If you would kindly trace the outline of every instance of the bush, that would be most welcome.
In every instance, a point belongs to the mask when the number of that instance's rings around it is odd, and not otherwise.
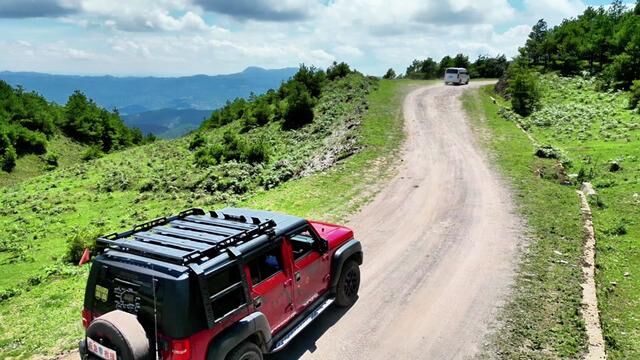
[[[629,108],[632,109],[636,109],[640,103],[640,80],[634,80],[630,90]]]
[[[13,146],[10,146],[5,149],[4,153],[0,159],[2,170],[8,172],[12,172],[16,165],[17,155],[17,154]]]
[[[314,115],[313,110],[314,102],[310,94],[304,86],[296,82],[291,84],[288,90],[288,95],[286,98],[286,107],[284,113],[284,128],[291,129],[299,128],[313,121]]]
[[[349,65],[344,62],[338,63],[334,61],[332,65],[327,68],[326,72],[326,76],[328,80],[333,80],[345,77],[351,73],[352,71],[349,66]]]
[[[87,161],[97,159],[103,156],[104,154],[100,148],[100,147],[96,146],[92,146],[85,151],[82,156],[82,160]]]
[[[201,147],[206,143],[206,139],[205,138],[202,134],[203,133],[199,132],[195,134],[195,135],[191,140],[188,147],[190,151],[193,151]]]
[[[48,169],[53,169],[57,168],[59,164],[58,160],[59,160],[58,156],[56,153],[48,152],[44,157],[43,159]]]
[[[233,161],[254,164],[268,161],[269,153],[267,144],[261,139],[257,141],[253,141],[249,142],[236,133],[228,131],[223,134],[221,143],[216,143],[205,148],[202,148],[195,153],[195,163],[197,166],[204,167],[220,164],[227,161]]]
[[[389,68],[383,77],[383,79],[394,79],[396,78],[396,74],[394,70],[391,68]]]
[[[268,161],[269,155],[269,149],[265,141],[261,139],[258,141],[252,142],[243,153],[243,157],[245,162],[252,164],[258,163],[262,163]]]
[[[96,240],[100,235],[96,233],[84,231],[75,233],[72,238],[68,240],[67,245],[67,249],[63,259],[66,262],[73,264],[78,264],[83,254],[85,249],[89,249],[93,253],[96,247]]]
[[[540,92],[537,79],[535,73],[529,70],[522,68],[518,68],[509,75],[511,79],[509,82],[509,93],[511,97],[511,102],[513,110],[518,114],[522,116],[528,116],[538,107],[540,100]]]

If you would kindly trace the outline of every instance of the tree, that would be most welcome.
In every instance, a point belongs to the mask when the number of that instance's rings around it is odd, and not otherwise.
[[[545,63],[547,59],[546,56],[545,42],[549,31],[547,23],[544,19],[539,19],[537,23],[533,26],[531,31],[525,44],[525,50],[526,54],[531,61],[535,65],[539,65]]]
[[[480,55],[476,61],[470,66],[470,71],[474,77],[491,78],[500,78],[505,72],[508,66],[508,62],[505,55],[499,55],[495,57],[491,57],[486,55]]]
[[[453,59],[453,63],[454,67],[463,68],[468,68],[470,67],[470,63],[468,58],[469,57],[461,53],[458,53]]]
[[[394,79],[396,78],[396,74],[394,70],[391,68],[389,68],[383,77],[383,79]]]
[[[452,67],[454,67],[454,63],[453,58],[447,55],[448,56],[443,57],[440,62],[438,66],[438,71],[437,76],[441,78],[444,74],[447,68]]]
[[[533,71],[526,68],[514,66],[509,74],[509,86],[508,90],[511,96],[512,109],[518,114],[522,116],[528,116],[537,108],[540,98],[540,93],[536,77]]]
[[[308,90],[298,82],[292,82],[288,90],[288,94],[286,98],[286,108],[284,114],[284,127],[288,129],[293,129],[301,127],[304,125],[312,122],[314,117],[313,110],[314,102]]]
[[[352,73],[352,71],[349,66],[349,65],[344,62],[338,63],[335,60],[332,65],[328,67],[326,71],[326,75],[329,80],[333,80],[337,79],[342,78]]]
[[[297,73],[293,76],[293,80],[297,81],[303,84],[307,89],[311,95],[315,98],[319,97],[323,85],[326,79],[326,75],[325,72],[312,66],[307,68],[304,64],[301,64],[299,69]]]
[[[412,64],[408,67],[407,67],[405,75],[407,78],[418,79],[433,79],[438,77],[438,65],[432,58],[428,58],[425,60],[413,60]]]

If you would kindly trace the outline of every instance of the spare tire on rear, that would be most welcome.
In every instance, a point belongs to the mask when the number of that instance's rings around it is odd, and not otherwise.
[[[120,310],[114,310],[95,319],[87,328],[86,335],[95,341],[99,342],[103,345],[116,351],[120,359],[127,360],[145,360],[149,358],[150,347],[148,338],[144,329],[137,319],[136,316]]]

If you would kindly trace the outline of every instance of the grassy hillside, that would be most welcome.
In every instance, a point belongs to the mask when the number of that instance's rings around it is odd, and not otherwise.
[[[36,354],[52,354],[75,346],[75,339],[81,336],[80,313],[87,267],[66,266],[62,260],[69,238],[91,238],[98,234],[129,228],[135,223],[195,206],[210,208],[237,204],[286,211],[303,216],[336,219],[351,211],[367,197],[361,190],[388,174],[393,157],[402,137],[402,123],[399,114],[403,82],[375,82],[356,73],[328,84],[316,104],[314,122],[297,130],[282,130],[280,124],[274,122],[238,135],[247,141],[260,141],[268,144],[269,156],[266,162],[252,165],[233,161],[197,167],[193,145],[197,136],[205,139],[204,147],[219,143],[224,133],[243,127],[241,122],[232,122],[219,129],[213,129],[172,141],[163,141],[108,155],[98,160],[55,171],[11,187],[0,189],[0,236],[1,242],[0,269],[5,275],[0,280],[0,352],[0,358],[26,358]],[[325,184],[340,184],[331,188]]]
[[[53,166],[47,162],[47,157],[42,155],[30,154],[19,157],[16,161],[16,166],[14,170],[9,173],[0,170],[0,187],[15,185],[20,182],[30,178],[44,174],[57,168],[64,168],[78,163],[82,161],[82,154],[89,148],[86,146],[74,141],[63,135],[58,135],[49,140],[48,145],[48,153],[57,155],[57,166]]]
[[[488,90],[466,100],[469,111],[484,114],[486,126],[494,135],[489,145],[495,150],[499,164],[510,178],[519,194],[518,199],[532,229],[533,239],[520,273],[515,300],[505,308],[505,330],[498,340],[498,351],[509,356],[578,358],[584,349],[583,325],[579,317],[580,283],[580,259],[582,239],[577,198],[574,191],[578,183],[588,180],[594,184],[599,195],[591,199],[597,240],[596,254],[598,298],[608,357],[612,359],[640,358],[640,302],[640,277],[636,273],[640,266],[640,187],[640,114],[627,109],[628,95],[620,92],[597,92],[595,80],[582,78],[564,78],[546,74],[540,81],[541,107],[528,117],[520,117],[509,111],[499,111],[499,107],[491,102],[489,96],[497,96]],[[517,121],[546,150],[546,158],[535,157],[533,145],[516,126]]]

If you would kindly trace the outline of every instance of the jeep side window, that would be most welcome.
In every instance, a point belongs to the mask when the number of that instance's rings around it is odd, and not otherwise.
[[[291,244],[292,244],[294,260],[296,260],[303,257],[314,249],[315,238],[312,234],[308,228],[304,228],[303,230],[295,233],[290,236]]]
[[[266,252],[249,261],[248,265],[251,276],[252,282],[254,286],[258,284],[277,273],[283,270],[283,264],[280,251],[280,246],[273,248]]]
[[[207,281],[209,294],[211,295],[212,303],[212,307],[216,321],[222,319],[228,314],[238,309],[247,303],[243,286],[240,270],[238,266],[234,264],[208,277]]]

